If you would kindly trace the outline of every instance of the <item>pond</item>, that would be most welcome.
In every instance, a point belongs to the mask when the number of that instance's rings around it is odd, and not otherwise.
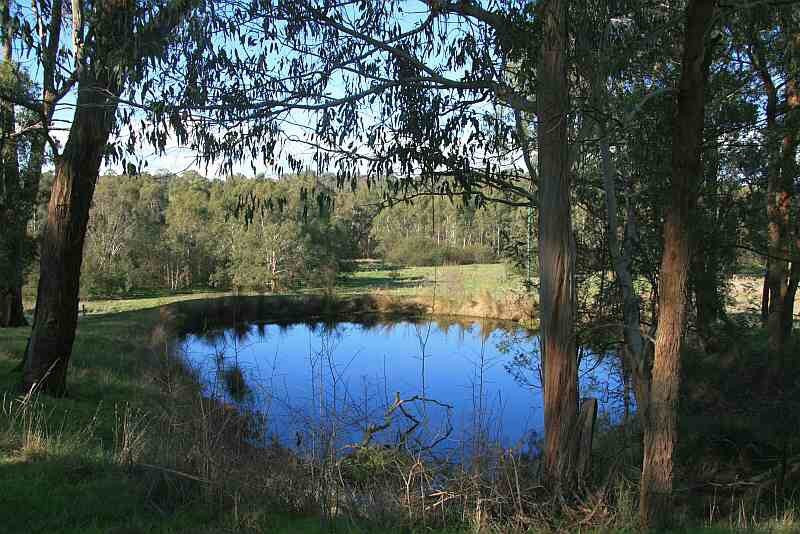
[[[430,322],[397,321],[386,324],[348,322],[328,323],[315,322],[284,325],[258,323],[185,335],[179,347],[200,378],[206,394],[243,407],[260,416],[270,438],[291,447],[319,447],[322,442],[341,450],[354,443],[401,444],[413,450],[459,456],[487,446],[500,446],[534,453],[543,429],[542,398],[538,373],[537,336],[513,325],[475,322]],[[599,398],[601,416],[613,420],[621,415],[620,381],[614,357],[599,359],[591,355],[581,359],[581,394]]]

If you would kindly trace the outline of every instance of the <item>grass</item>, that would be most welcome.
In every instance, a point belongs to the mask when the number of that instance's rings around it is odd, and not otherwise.
[[[392,294],[404,296],[426,296],[432,294],[435,288],[441,294],[455,291],[468,295],[477,295],[483,292],[488,292],[493,295],[497,295],[520,288],[522,281],[521,277],[505,264],[481,264],[471,265],[433,267],[413,267],[356,272],[352,277],[341,284],[340,291],[353,291],[357,292],[381,290]]]
[[[92,317],[81,320],[76,338],[70,378],[71,396],[65,399],[42,398],[23,407],[13,402],[11,393],[19,376],[13,371],[25,346],[28,330],[23,328],[0,330],[0,390],[5,391],[4,408],[0,422],[0,485],[3,489],[0,506],[5,532],[133,532],[149,530],[155,532],[180,532],[204,524],[208,518],[201,508],[178,508],[166,517],[148,503],[147,487],[129,473],[113,458],[119,411],[128,407],[154,412],[165,399],[157,384],[144,379],[143,347],[148,346],[144,338],[156,321],[159,313],[152,309],[103,317]]]
[[[166,391],[159,377],[162,371],[154,361],[151,334],[163,319],[151,299],[141,299],[142,310],[133,310],[133,301],[126,302],[127,311],[93,315],[80,319],[71,363],[70,396],[64,399],[37,398],[23,405],[14,400],[13,391],[19,375],[14,371],[26,343],[28,328],[0,329],[0,389],[3,406],[0,416],[0,532],[126,533],[143,532],[233,532],[243,529],[242,521],[228,506],[210,506],[200,493],[190,492],[189,497],[159,497],[160,488],[152,478],[133,470],[124,455],[136,448],[136,439],[169,440],[166,435],[147,436],[147,422],[151,416],[162,413],[175,401],[174,390],[182,379],[173,377],[172,392]],[[317,516],[273,513],[266,504],[264,516],[249,520],[248,527],[257,532],[315,533],[324,531]],[[336,529],[340,532],[402,532],[342,523]],[[192,387],[187,387],[179,394],[181,402],[192,402]]]
[[[153,482],[132,472],[120,463],[115,447],[120,429],[121,412],[160,413],[173,400],[155,376],[151,335],[162,320],[159,308],[177,302],[223,296],[222,292],[192,292],[180,294],[151,293],[129,298],[82,301],[87,313],[79,318],[69,377],[70,397],[63,399],[42,398],[23,407],[13,401],[13,392],[20,375],[15,371],[25,347],[29,328],[0,329],[0,395],[5,402],[0,417],[0,511],[2,532],[212,532],[231,529],[236,525],[232,512],[219,510],[189,499],[167,507],[153,499]],[[393,272],[375,272],[359,274],[338,290],[343,293],[362,293],[386,284],[396,289],[413,280],[413,286],[405,288],[402,294],[407,295],[427,290],[433,269],[400,270],[398,281],[389,277]],[[258,521],[259,527],[272,532],[322,532],[318,517],[267,514]],[[503,266],[481,266],[463,270],[480,275],[485,286],[488,273],[495,277],[502,276]],[[346,532],[367,532],[372,530],[347,525]]]
[[[225,466],[201,465],[204,433],[183,429],[195,424],[193,406],[202,406],[190,376],[176,371],[164,359],[159,345],[166,342],[161,307],[180,301],[218,297],[224,294],[203,292],[174,295],[150,294],[134,298],[87,301],[87,314],[79,319],[69,378],[70,396],[64,399],[37,398],[22,404],[14,399],[13,391],[20,374],[15,371],[30,331],[26,328],[0,330],[0,532],[126,533],[219,532],[251,531],[277,533],[367,532],[408,533],[416,531],[410,524],[372,527],[342,519],[327,524],[310,511],[286,513],[266,500],[244,517],[236,501],[203,491],[203,484],[141,465],[159,465],[201,478],[226,476]],[[458,293],[467,300],[487,293],[498,297],[516,287],[520,279],[503,265],[478,265],[440,268],[414,268],[360,272],[336,289],[339,294],[378,292],[409,298],[430,297],[435,286],[438,295]],[[679,531],[711,533],[731,532],[729,527],[712,527]],[[774,525],[772,532],[793,532],[795,521]],[[176,436],[171,436],[163,428],[171,428]],[[455,526],[449,532],[465,531]],[[617,532],[634,532],[631,527]],[[169,419],[170,427],[161,424]]]

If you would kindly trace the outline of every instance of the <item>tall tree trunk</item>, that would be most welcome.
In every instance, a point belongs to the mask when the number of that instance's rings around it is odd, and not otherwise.
[[[677,414],[679,394],[682,344],[686,311],[686,286],[689,267],[689,211],[704,169],[701,162],[705,91],[709,62],[706,58],[705,38],[712,22],[715,0],[690,0],[687,6],[684,46],[677,109],[672,132],[672,179],[670,200],[665,214],[664,233],[664,246],[660,271],[659,310],[650,395],[644,431],[644,455],[642,476],[640,486],[640,519],[645,528],[662,528],[672,521],[672,501],[675,445],[677,440]]]
[[[759,37],[755,34],[751,37],[752,45],[751,60],[763,84],[767,98],[765,111],[766,117],[766,138],[768,157],[767,179],[768,179],[766,208],[767,216],[768,262],[765,282],[768,293],[767,299],[762,297],[762,313],[766,307],[766,322],[768,337],[768,349],[771,355],[781,353],[785,345],[786,335],[786,315],[791,312],[791,304],[787,303],[789,288],[789,258],[792,252],[792,237],[791,220],[793,205],[794,189],[793,176],[788,172],[784,172],[785,162],[782,158],[781,137],[777,120],[778,93]],[[786,154],[786,146],[787,136],[792,137],[787,128],[784,137],[783,154]],[[787,98],[791,91],[791,80],[787,81]]]
[[[14,103],[0,101],[0,209],[0,217],[5,235],[0,240],[0,245],[4,248],[2,256],[4,260],[0,274],[0,327],[15,327],[27,325],[23,311],[21,290],[24,266],[23,250],[25,238],[26,206],[30,204],[25,197],[25,189],[20,172],[16,139],[11,135],[15,132],[16,122]],[[0,34],[2,38],[2,63],[13,68],[12,45],[12,32],[9,0],[0,0]]]
[[[21,388],[28,391],[35,387],[54,396],[66,393],[66,376],[75,335],[83,246],[87,229],[89,211],[102,159],[114,121],[122,86],[131,68],[159,56],[173,31],[196,4],[195,0],[176,0],[161,7],[145,26],[135,29],[135,4],[130,0],[114,0],[97,6],[85,32],[82,20],[73,13],[73,40],[76,58],[81,61],[86,34],[91,36],[91,61],[82,64],[79,72],[76,107],[67,142],[62,155],[55,160],[55,176],[48,207],[47,223],[42,240],[40,274],[34,323],[27,349]],[[60,32],[60,20],[53,19],[50,44]],[[86,7],[78,0],[73,6]]]
[[[634,205],[628,201],[621,241],[619,234],[621,227],[618,217],[619,207],[616,186],[617,170],[610,146],[608,119],[609,112],[607,103],[609,97],[607,87],[608,71],[597,66],[603,65],[603,58],[607,53],[607,37],[609,33],[607,28],[600,43],[586,43],[582,46],[597,46],[597,60],[592,58],[580,68],[591,73],[591,103],[598,113],[595,119],[599,136],[600,159],[605,197],[608,247],[616,279],[620,287],[622,300],[622,330],[624,343],[621,353],[624,391],[625,418],[627,422],[629,411],[629,397],[632,383],[637,408],[636,413],[643,428],[649,399],[652,351],[641,331],[641,299],[635,288],[631,269],[633,252],[638,236]]]
[[[79,83],[77,104],[67,143],[63,153],[56,163],[55,176],[48,207],[48,216],[42,243],[39,285],[34,324],[27,351],[22,384],[23,390],[28,391],[34,386],[47,393],[57,396],[66,394],[66,376],[74,340],[78,312],[77,308],[84,240],[88,224],[89,210],[103,155],[116,112],[116,100],[105,95],[104,90],[117,93],[112,83],[99,83],[87,72]]]
[[[788,72],[790,77],[785,84],[787,112],[784,127],[785,129],[782,142],[781,167],[782,183],[787,185],[794,194],[794,184],[798,176],[796,157],[798,141],[798,130],[800,126],[800,83],[797,78],[800,73],[794,72],[789,67]],[[784,342],[791,336],[794,317],[794,305],[798,284],[800,280],[800,261],[795,260],[800,253],[800,230],[796,219],[793,225],[787,229],[787,233],[791,233],[787,240],[794,246],[788,246],[792,261],[786,288],[786,293],[781,320],[781,337]],[[797,56],[796,61],[800,64],[800,32],[791,39],[790,52],[789,56]],[[793,210],[792,215],[796,218],[798,214]]]
[[[559,488],[567,490],[575,485],[577,444],[574,437],[578,415],[577,361],[574,324],[575,296],[574,278],[575,246],[571,218],[567,123],[569,104],[566,71],[567,29],[567,0],[548,0],[540,7],[544,31],[538,77],[537,107],[539,152],[539,255],[540,269],[539,314],[541,333],[541,351],[544,368],[544,403],[545,437],[544,465],[546,476]]]
[[[721,249],[719,245],[722,238],[720,232],[725,230],[720,227],[717,221],[719,181],[719,150],[716,139],[709,139],[714,146],[706,150],[705,173],[705,183],[698,201],[697,215],[694,219],[692,238],[694,243],[690,274],[690,285],[695,298],[696,324],[699,333],[708,350],[713,344],[712,324],[725,317],[725,313],[722,290],[720,284],[720,263]]]
[[[789,275],[789,263],[786,259],[791,255],[790,238],[790,222],[793,199],[793,184],[783,179],[778,165],[771,165],[768,188],[767,203],[768,227],[768,250],[770,255],[769,270],[767,275],[769,291],[769,303],[767,323],[768,339],[768,346],[770,353],[775,354],[780,353],[783,349],[786,341],[784,324],[786,313],[792,313],[787,302]]]
[[[4,273],[0,282],[0,327],[26,326],[27,322],[24,316],[22,294],[29,254],[28,247],[27,223],[31,214],[35,214],[47,138],[43,133],[31,134],[28,163],[24,172],[20,170],[15,141],[8,143],[3,139],[4,182],[6,186],[4,194],[8,206],[13,206],[8,212],[8,220],[3,223],[5,234],[3,243],[11,253],[10,272]],[[54,77],[60,32],[62,1],[56,1],[52,3],[49,26],[50,37],[42,53],[42,88],[41,116],[44,124],[49,124],[54,110],[56,95]],[[2,19],[2,50],[4,63],[13,63],[9,0],[0,0],[0,15]],[[2,129],[5,133],[14,131],[15,121],[14,104],[5,101],[1,105],[3,110]]]
[[[616,277],[622,292],[623,337],[625,344],[623,355],[627,372],[631,375],[637,408],[637,414],[644,427],[650,392],[650,352],[641,331],[641,300],[635,289],[631,270],[633,243],[635,231],[633,208],[628,208],[624,234],[624,244],[618,239],[619,224],[617,218],[618,205],[615,184],[616,172],[609,145],[607,126],[604,122],[599,122],[601,161],[606,202],[608,243]],[[602,106],[603,97],[597,94],[595,106]],[[595,91],[601,91],[604,86],[596,83]]]

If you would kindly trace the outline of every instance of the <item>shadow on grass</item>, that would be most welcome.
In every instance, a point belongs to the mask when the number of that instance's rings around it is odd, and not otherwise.
[[[197,514],[202,512],[202,508],[180,510],[167,514],[158,510],[157,505],[148,502],[147,490],[142,483],[129,476],[123,469],[99,458],[94,458],[87,452],[71,454],[43,453],[39,455],[4,458],[0,464],[0,483],[3,489],[0,499],[0,515],[3,519],[2,532],[108,533],[113,532],[180,532],[202,523]]]
[[[373,272],[363,272],[357,276],[349,277],[340,281],[337,285],[337,288],[346,291],[380,289],[400,289],[416,287],[431,284],[426,278],[421,276],[404,276],[400,275],[392,276],[385,273]]]

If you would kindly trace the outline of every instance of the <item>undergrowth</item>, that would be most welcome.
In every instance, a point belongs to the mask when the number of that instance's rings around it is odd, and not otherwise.
[[[0,331],[0,447],[0,532],[398,532],[636,532],[638,440],[635,419],[624,425],[602,425],[595,443],[593,476],[585,489],[565,500],[553,498],[539,481],[537,459],[486,444],[480,456],[462,464],[435,462],[423,453],[374,445],[353,446],[344,455],[329,447],[305,456],[274,442],[259,447],[268,431],[257,417],[218,400],[204,398],[196,378],[174,354],[173,340],[183,319],[177,306],[83,318],[80,322],[71,371],[69,398],[57,400],[33,395],[22,398],[13,393],[18,375],[14,371],[25,344],[26,329]],[[800,532],[796,505],[791,496],[780,501],[765,493],[755,497],[745,492],[718,491],[717,498],[684,487],[680,532]],[[319,443],[334,443],[322,429],[315,429]]]

